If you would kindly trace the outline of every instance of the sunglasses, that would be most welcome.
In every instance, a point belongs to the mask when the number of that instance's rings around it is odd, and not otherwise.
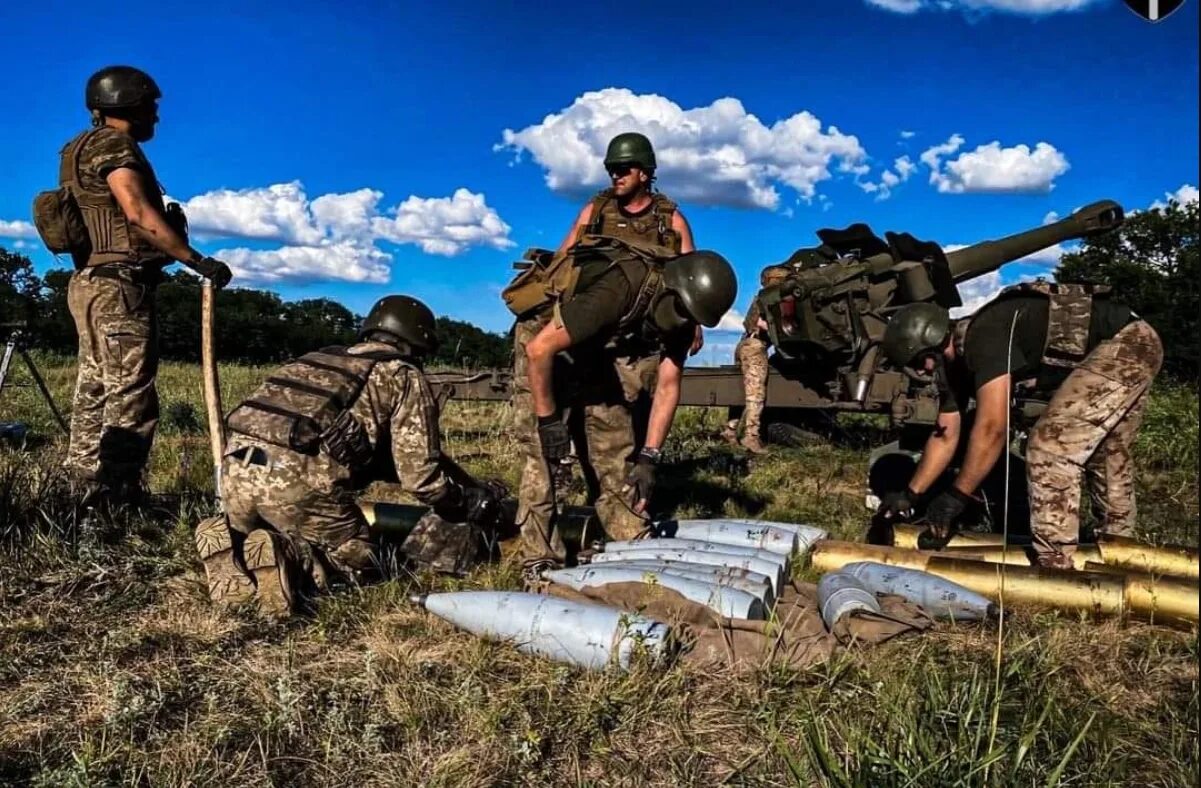
[[[609,175],[616,178],[624,177],[637,168],[636,166],[627,164],[621,164],[606,168]]]

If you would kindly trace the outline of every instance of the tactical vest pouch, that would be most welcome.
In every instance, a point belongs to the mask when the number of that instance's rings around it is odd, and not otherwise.
[[[90,250],[90,240],[78,204],[69,188],[64,186],[56,189],[43,191],[36,195],[33,202],[33,216],[35,227],[47,249],[53,254],[71,254],[75,260],[86,260]]]
[[[343,348],[328,348],[307,354],[281,368],[277,375],[268,378],[251,397],[232,411],[226,421],[228,430],[307,455],[317,455],[323,447],[332,459],[345,465],[361,461],[371,453],[370,442],[362,427],[349,414],[349,409],[357,399],[378,358],[347,355]]]
[[[1049,295],[1049,314],[1047,340],[1042,361],[1050,366],[1074,367],[1082,361],[1090,350],[1089,344],[1093,295],[1099,291],[1097,287],[1086,285],[1053,285],[1054,290]]]
[[[578,278],[578,270],[570,253],[559,254],[540,249],[529,249],[522,261],[514,265],[520,272],[502,292],[502,297],[512,313],[519,318],[523,318],[549,306],[562,294],[573,292]]]

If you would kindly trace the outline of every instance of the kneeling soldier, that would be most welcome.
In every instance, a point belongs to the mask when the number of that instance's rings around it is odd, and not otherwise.
[[[1040,567],[1073,568],[1072,555],[1078,542],[1081,488],[1085,475],[1105,514],[1098,530],[1104,534],[1128,535],[1136,519],[1131,451],[1152,382],[1163,361],[1163,347],[1156,331],[1127,307],[1108,298],[1108,287],[1037,282],[1011,286],[968,319],[952,324],[945,309],[929,304],[912,304],[897,311],[887,328],[881,345],[893,364],[933,373],[942,401],[938,424],[906,491],[886,496],[880,512],[888,517],[906,514],[950,464],[960,438],[960,413],[970,394],[976,400],[976,418],[970,434],[964,462],[950,489],[931,500],[925,512],[934,536],[944,540],[1007,445],[1006,422],[1014,385],[1021,383],[1036,392],[1051,395],[1046,410],[1032,429],[1026,453],[1034,554]]]
[[[376,543],[354,499],[354,491],[385,475],[380,468],[391,465],[404,489],[448,522],[479,524],[491,519],[504,492],[493,485],[476,482],[441,453],[437,403],[421,368],[422,359],[437,348],[434,315],[423,303],[406,296],[388,296],[377,302],[362,325],[357,345],[312,351],[282,367],[227,416],[230,440],[219,474],[228,527],[222,518],[204,522],[195,535],[214,602],[234,605],[256,597],[261,612],[283,617],[292,611],[300,586],[326,591],[330,574],[357,580],[376,566]],[[235,543],[240,541],[244,573],[237,563]]]

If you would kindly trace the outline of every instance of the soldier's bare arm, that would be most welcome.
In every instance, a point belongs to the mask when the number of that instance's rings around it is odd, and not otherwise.
[[[582,208],[569,232],[560,245],[557,251],[561,252],[566,250],[576,243],[590,222],[593,208],[590,202]]]
[[[681,240],[681,253],[686,254],[695,251],[695,246],[693,236],[690,225],[682,213],[678,210],[673,214],[672,221],[672,229],[676,231],[679,235]]]
[[[649,417],[645,445],[649,448],[658,449],[662,447],[670,430],[679,401],[683,365],[678,359],[666,356],[659,362],[658,375]]]
[[[118,204],[128,221],[134,226],[135,230],[158,250],[181,262],[187,262],[202,259],[203,255],[191,248],[183,238],[171,228],[165,217],[148,198],[144,190],[142,175],[133,169],[123,167],[112,170],[105,178]]]
[[[970,434],[966,456],[961,470],[955,481],[955,486],[960,492],[972,495],[996,463],[1001,454],[1007,438],[1006,423],[1011,391],[1011,376],[1006,374],[993,379],[979,388],[976,393],[976,419]]]
[[[961,416],[959,412],[939,413],[935,428],[927,441],[920,461],[909,484],[909,488],[919,494],[925,493],[934,483],[949,465],[957,449],[961,427]]]
[[[526,345],[528,380],[534,404],[535,414],[540,417],[547,417],[555,414],[556,406],[553,394],[553,361],[556,354],[572,346],[572,339],[565,328],[556,321],[551,321]]]

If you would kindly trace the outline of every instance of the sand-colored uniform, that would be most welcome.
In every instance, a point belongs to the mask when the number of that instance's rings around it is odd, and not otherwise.
[[[645,527],[645,520],[634,513],[620,492],[635,446],[634,403],[653,394],[661,353],[658,344],[622,342],[606,336],[606,342],[590,342],[587,347],[574,347],[556,360],[554,374],[556,402],[565,413],[583,409],[583,446],[577,441],[576,448],[586,476],[591,474],[596,484],[595,502],[602,525],[610,539],[631,539]],[[514,329],[514,418],[524,457],[518,500],[517,522],[521,529],[519,556],[524,559],[565,558],[565,548],[553,526],[555,492],[547,462],[542,453],[527,372],[526,346],[554,316],[551,309],[516,322]],[[585,235],[604,235],[637,243],[662,245],[679,254],[680,237],[670,226],[676,203],[656,193],[649,208],[634,215],[623,210],[608,190],[594,197],[592,217]],[[594,293],[611,286],[616,300],[641,286],[635,270],[615,270],[585,282],[576,292],[592,288]]]
[[[960,321],[955,332],[957,354],[971,374],[974,390],[1007,371],[1014,382],[1051,395],[1048,406],[1031,431],[1027,448],[1027,473],[1030,493],[1031,527],[1037,554],[1050,565],[1066,565],[1079,540],[1081,493],[1085,484],[1103,514],[1097,530],[1109,534],[1128,535],[1134,526],[1136,510],[1131,451],[1152,383],[1164,360],[1162,344],[1154,329],[1125,306],[1110,299],[1040,282],[1019,286],[978,310],[969,322]],[[1052,286],[1066,290],[1052,299],[1043,291]],[[943,396],[955,400],[957,395],[948,391]],[[958,409],[955,403],[942,409]]]
[[[228,416],[229,441],[221,469],[221,491],[230,526],[243,534],[266,526],[283,536],[320,589],[328,568],[349,574],[372,567],[376,550],[367,523],[354,501],[354,492],[374,478],[386,478],[391,464],[404,490],[436,510],[459,492],[455,466],[443,457],[440,445],[437,402],[422,371],[384,342],[364,342],[348,348],[330,348],[306,355],[280,369]],[[307,427],[289,414],[308,412],[317,426]],[[288,448],[287,443],[312,444],[306,449]],[[348,408],[338,407],[341,396],[351,400]],[[341,392],[330,403],[329,391]],[[312,440],[323,426],[322,437]]]
[[[144,193],[162,210],[161,191],[152,167],[132,136],[104,125],[77,136],[61,150],[60,184],[70,186],[80,207],[92,249],[85,266],[72,275],[68,289],[68,305],[78,333],[78,372],[73,404],[70,442],[64,466],[75,476],[117,489],[138,484],[149,454],[159,415],[159,406],[155,382],[159,362],[155,290],[162,277],[160,268],[170,261],[139,236],[121,212],[105,178],[117,168],[130,168],[143,179]]]

